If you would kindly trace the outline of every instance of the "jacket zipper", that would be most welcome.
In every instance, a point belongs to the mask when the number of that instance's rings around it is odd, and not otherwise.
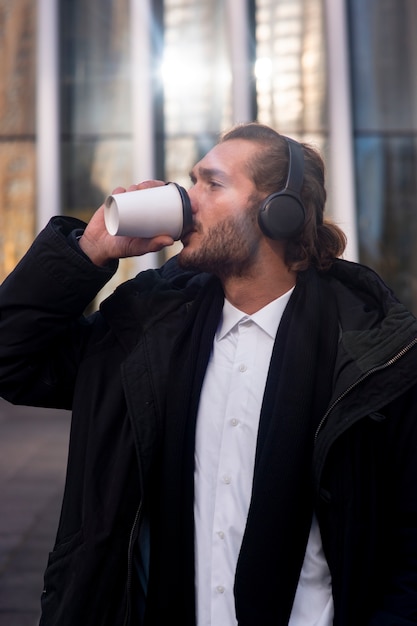
[[[129,539],[128,550],[127,573],[127,580],[126,584],[127,600],[126,614],[124,622],[124,626],[128,626],[129,625],[131,609],[131,598],[132,576],[133,547],[133,545],[135,538],[135,533],[137,526],[142,507],[142,504],[140,503],[137,509],[134,521],[131,530]]]
[[[417,337],[402,349],[393,357],[381,365],[372,368],[366,372],[363,376],[346,388],[330,406],[322,418],[316,430],[314,438],[314,442],[316,442],[319,433],[327,420],[330,413],[340,401],[346,397],[349,393],[366,379],[373,374],[389,367],[395,363],[407,353],[413,346],[417,344]]]

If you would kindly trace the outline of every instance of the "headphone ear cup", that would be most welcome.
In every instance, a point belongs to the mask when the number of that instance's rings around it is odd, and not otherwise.
[[[288,190],[284,190],[270,195],[264,201],[258,214],[258,222],[262,231],[267,237],[278,240],[283,239],[287,239],[295,236],[301,231],[304,224],[305,216],[305,209],[299,197]]]

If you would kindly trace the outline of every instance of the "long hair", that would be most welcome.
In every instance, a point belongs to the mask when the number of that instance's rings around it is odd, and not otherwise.
[[[290,270],[301,271],[313,265],[320,270],[327,270],[336,258],[341,256],[346,246],[346,236],[340,228],[329,219],[323,219],[327,194],[325,187],[325,170],[323,160],[318,151],[309,144],[301,143],[304,155],[304,177],[300,195],[306,211],[304,226],[300,234],[286,241],[285,252],[285,261]],[[259,149],[247,164],[250,175],[258,191],[268,195],[284,188],[288,172],[288,151],[286,139],[270,127],[254,122],[237,125],[221,136],[220,143],[236,139],[242,139],[259,144]]]

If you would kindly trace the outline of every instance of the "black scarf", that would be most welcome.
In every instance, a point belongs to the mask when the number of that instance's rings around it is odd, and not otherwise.
[[[290,615],[311,524],[313,505],[311,466],[314,432],[330,398],[338,334],[337,307],[325,284],[313,270],[300,275],[279,327],[271,359],[260,418],[251,504],[235,577],[236,612],[239,626],[286,626]],[[161,451],[161,466],[154,506],[149,594],[146,625],[163,626],[170,623],[174,617],[184,626],[195,626],[193,493],[194,477],[194,440],[199,398],[214,336],[222,309],[224,296],[219,282],[213,278],[195,303],[173,354],[170,370],[172,374],[167,396],[165,436]]]

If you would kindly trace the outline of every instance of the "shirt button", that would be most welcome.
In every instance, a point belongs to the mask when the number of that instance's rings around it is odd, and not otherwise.
[[[239,371],[242,373],[246,371],[247,370],[247,366],[244,364],[240,364],[239,367]]]
[[[223,531],[219,531],[218,534],[219,538],[223,540],[225,536],[224,532]]]
[[[225,590],[226,589],[222,586],[220,585],[216,587],[217,591],[219,594],[223,594]]]
[[[223,482],[226,484],[230,484],[231,482],[231,477],[228,475],[224,475],[223,478]]]
[[[236,427],[238,425],[239,421],[235,418],[234,417],[231,421],[231,425],[234,427]]]

